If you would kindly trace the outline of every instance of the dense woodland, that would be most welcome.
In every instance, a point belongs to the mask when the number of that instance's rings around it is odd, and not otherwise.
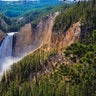
[[[83,34],[83,36],[81,36],[80,41],[70,46],[62,51],[62,55],[69,60],[70,64],[63,63],[61,64],[57,63],[57,66],[53,66],[51,63],[51,68],[50,66],[51,71],[49,70],[48,74],[45,73],[45,69],[46,69],[49,63],[47,62],[51,59],[50,58],[54,57],[58,54],[56,50],[45,52],[44,50],[40,49],[35,52],[34,53],[27,56],[16,64],[12,65],[10,70],[8,70],[6,74],[4,74],[0,83],[0,96],[96,96],[96,40],[95,42],[96,36],[96,26],[95,28],[96,22],[96,5],[95,0],[91,0],[93,1],[85,2],[80,2],[75,5],[72,6],[63,11],[62,9],[62,13],[58,16],[57,16],[54,27],[54,30],[59,30],[55,32],[66,32],[67,29],[74,23],[78,21],[82,22],[81,23],[81,27]]]
[[[0,13],[4,13],[6,16],[11,17],[18,17],[23,14],[24,14],[29,11],[35,10],[48,7],[52,7],[56,5],[62,4],[60,1],[56,0],[55,1],[55,3],[53,0],[47,1],[49,0],[45,1],[47,0],[40,0],[40,3],[38,0],[30,1],[32,2],[28,1],[26,3],[26,0],[25,1],[23,0],[18,0],[17,2],[15,1],[8,2],[4,2],[4,0],[1,1],[1,0],[0,1]]]

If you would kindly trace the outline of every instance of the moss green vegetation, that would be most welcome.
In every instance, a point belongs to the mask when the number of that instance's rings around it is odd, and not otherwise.
[[[80,20],[82,25],[81,27],[83,34],[81,37],[79,42],[71,45],[64,51],[62,53],[65,57],[65,59],[69,60],[70,64],[65,63],[59,64],[57,65],[61,65],[54,68],[51,64],[51,71],[50,68],[48,74],[45,74],[45,68],[49,65],[48,61],[51,61],[51,58],[57,55],[56,51],[50,52],[45,52],[42,50],[38,50],[34,53],[25,57],[24,59],[20,61],[16,64],[12,65],[10,70],[5,74],[4,74],[0,83],[0,95],[3,96],[96,96],[96,40],[95,42],[96,36],[96,32],[95,23],[96,14],[94,13],[96,10],[96,3],[94,3],[90,1],[91,2],[85,2],[78,4],[80,5],[75,5],[70,8],[68,8],[57,17],[56,22],[54,27],[57,32],[63,32],[70,26],[74,23]],[[74,19],[73,16],[77,16]],[[86,6],[86,8],[83,7]]]

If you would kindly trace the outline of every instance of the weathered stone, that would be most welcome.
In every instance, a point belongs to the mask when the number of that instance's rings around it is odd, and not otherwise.
[[[21,28],[19,32],[18,33],[14,35],[13,46],[13,56],[21,56],[25,53],[27,53],[27,52],[30,47],[30,45],[32,45],[33,36],[32,38],[33,35],[32,30],[30,22],[29,24],[27,24]]]

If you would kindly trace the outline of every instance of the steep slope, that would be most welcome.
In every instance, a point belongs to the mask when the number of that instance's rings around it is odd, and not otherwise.
[[[58,50],[58,51],[65,47],[66,49],[66,47],[71,45],[71,44],[79,41],[81,33],[81,29],[80,26],[81,28],[80,22],[77,22],[75,23],[71,26],[70,27],[65,33],[56,32],[56,30],[53,30],[54,26],[54,22],[57,15],[58,17],[59,13],[57,12],[55,13],[54,13],[48,16],[43,17],[37,27],[36,31],[37,31],[35,40],[34,45],[37,44],[41,45],[45,45],[45,43],[47,47],[45,47],[49,50],[51,50],[57,48]]]
[[[14,35],[13,44],[13,56],[14,56],[18,57],[23,55],[28,52],[29,52],[30,46],[32,45],[33,39],[33,33],[30,22],[29,24],[27,24],[20,29],[18,33]]]
[[[14,37],[14,43],[13,47],[14,45],[13,51],[14,49],[13,53],[13,56],[22,56],[22,55],[31,51],[33,52],[35,50],[41,47],[42,45],[47,44],[50,42],[51,38],[52,30],[54,23],[55,18],[59,13],[57,12],[52,14],[51,14],[48,16],[42,17],[41,21],[40,22],[37,26],[36,29],[33,29],[31,26],[31,24],[27,24],[23,27],[21,29]]]
[[[58,51],[65,47],[65,48],[73,43],[78,41],[80,36],[81,29],[80,28],[80,22],[78,22],[74,24],[69,28],[65,34],[57,32],[59,33],[56,33],[53,29],[55,19],[58,14],[59,16],[59,12],[54,12],[56,13],[53,13],[49,15],[42,17],[41,21],[39,23],[36,28],[37,29],[33,29],[31,26],[31,24],[27,24],[23,27],[21,29],[14,37],[14,47],[13,51],[14,49],[13,53],[14,51],[13,55],[16,56],[23,56],[21,55],[29,52],[30,52],[30,53],[34,51],[35,50],[36,50],[42,46],[46,45],[46,50],[50,50],[57,49]]]
[[[11,19],[8,17],[0,13],[0,29],[4,31],[4,32],[9,31],[8,29],[12,24],[13,23]]]
[[[51,14],[44,17],[43,16],[40,22],[37,26],[36,30],[35,39],[33,45],[34,48],[42,46],[43,45],[50,43],[52,32],[53,27],[54,25],[54,21],[56,17],[59,13],[57,12],[52,14]],[[35,47],[35,46],[36,46],[37,47]]]
[[[52,32],[51,42],[51,46],[54,48],[58,47],[57,48],[57,50],[60,51],[60,49],[65,48],[71,45],[71,44],[79,41],[81,32],[80,23],[81,22],[76,22],[78,23],[74,23],[65,33],[55,32],[56,31]]]

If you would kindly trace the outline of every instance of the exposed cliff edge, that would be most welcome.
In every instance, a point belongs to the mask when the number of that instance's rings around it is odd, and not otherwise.
[[[52,32],[51,42],[51,46],[52,48],[57,47],[58,51],[59,50],[63,48],[67,48],[66,47],[71,45],[73,43],[78,42],[79,38],[80,38],[81,30],[80,25],[81,27],[80,22],[76,22],[78,23],[74,23],[67,31],[68,32],[62,33],[58,32],[58,33],[54,31],[55,32]]]
[[[31,25],[32,24],[27,24],[21,28],[19,32],[14,36],[13,54],[13,56],[22,56],[22,54],[30,52],[30,53],[36,50],[42,46],[45,45],[47,45],[46,49],[49,50],[54,49],[52,48],[57,48],[58,50],[62,50],[60,49],[65,48],[73,43],[78,41],[80,36],[81,29],[80,28],[80,22],[78,22],[72,25],[67,31],[67,32],[62,33],[53,31],[54,22],[56,17],[59,13],[60,12],[55,12],[55,13],[48,15],[44,17],[42,17],[41,21],[40,21],[35,30],[35,32],[33,29]]]
[[[13,48],[13,56],[22,56],[22,55],[27,53],[31,51],[33,52],[34,51],[39,48],[41,48],[39,47],[45,44],[51,40],[50,37],[51,39],[52,30],[54,23],[55,18],[59,13],[57,12],[52,14],[51,14],[44,17],[42,17],[42,18],[39,24],[38,24],[36,29],[35,30],[31,30],[33,29],[31,26],[31,24],[27,24],[21,28],[19,32],[18,33],[14,35]]]
[[[18,56],[18,57],[23,55],[28,49],[30,46],[31,44],[32,46],[33,35],[32,30],[30,22],[29,24],[27,24],[20,29],[18,33],[14,35],[13,44],[13,56]]]
[[[54,22],[56,17],[59,13],[60,12],[55,12],[55,13],[48,15],[44,17],[43,16],[39,24],[37,25],[35,37],[32,47],[32,51],[36,50],[35,49],[40,47],[46,44],[49,44],[50,46],[51,40],[52,32],[54,24]]]

